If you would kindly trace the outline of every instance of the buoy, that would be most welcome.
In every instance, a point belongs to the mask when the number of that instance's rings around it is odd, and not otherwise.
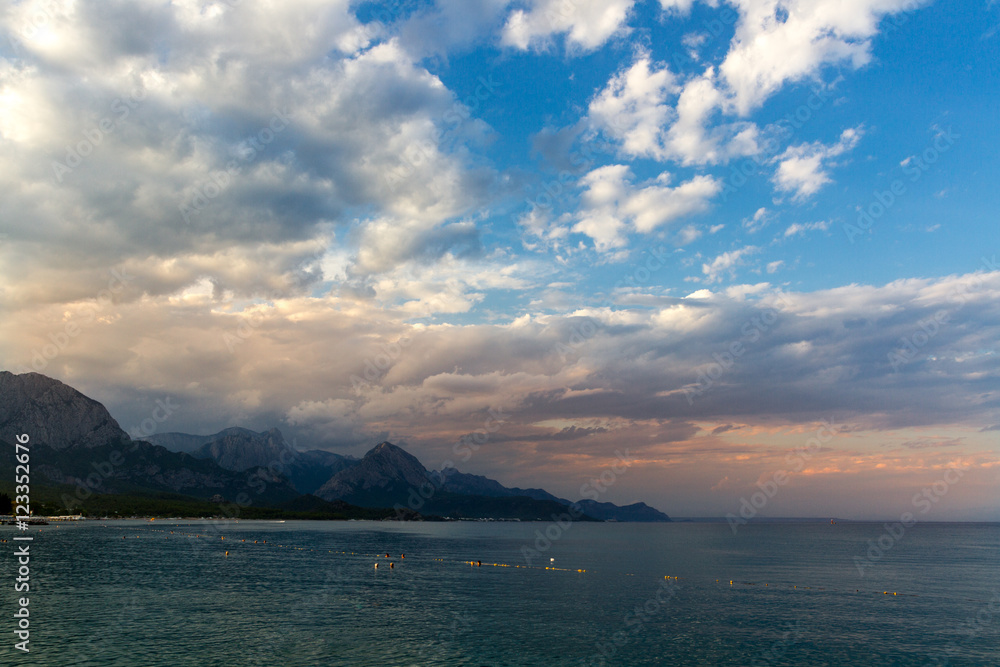
[[[391,562],[389,564],[390,569],[392,569],[394,568],[394,564],[395,563]]]
[[[227,551],[225,551],[225,556],[228,557],[229,552]]]
[[[477,561],[476,564],[477,566],[481,566],[481,561]]]
[[[401,559],[405,559],[405,554],[401,554]]]
[[[376,570],[379,566],[380,565],[376,562],[374,566]]]

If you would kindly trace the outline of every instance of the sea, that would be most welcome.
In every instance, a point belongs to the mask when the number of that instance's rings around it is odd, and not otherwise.
[[[9,526],[0,527],[1,664],[69,666],[302,665],[398,666],[784,665],[1000,665],[1000,524],[765,522],[734,526],[724,522],[624,523],[202,521],[159,519],[52,523],[22,532]],[[16,648],[20,597],[28,597],[29,653]],[[14,553],[28,543],[29,592],[14,591],[19,566]]]

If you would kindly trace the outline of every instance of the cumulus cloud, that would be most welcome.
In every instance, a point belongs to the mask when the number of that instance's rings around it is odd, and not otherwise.
[[[665,64],[654,64],[648,55],[640,53],[629,67],[614,75],[603,90],[592,99],[588,108],[588,116],[594,128],[618,142],[622,154],[631,157],[650,157],[661,161],[672,159],[687,165],[725,162],[734,156],[755,154],[758,150],[756,125],[746,122],[722,123],[710,128],[710,122],[723,101],[723,96],[714,83],[714,71],[711,67],[702,75],[681,83]]]
[[[729,52],[719,70],[737,112],[744,115],[761,104],[786,83],[798,81],[815,76],[824,65],[845,63],[857,69],[870,61],[871,39],[877,32],[880,19],[884,16],[915,7],[920,3],[912,0],[735,0],[731,3],[737,8],[740,16]]]
[[[564,34],[570,47],[583,51],[590,51],[600,46],[613,36],[628,31],[625,22],[634,4],[634,0],[577,0],[570,2],[563,0],[529,0],[527,9],[516,9],[509,16],[503,29],[501,43],[522,50],[547,48],[553,35]]]
[[[648,56],[640,56],[629,68],[615,75],[589,105],[589,115],[594,125],[622,143],[622,152],[630,156],[664,158],[666,154],[664,133],[667,125],[676,115],[674,111],[666,102],[667,98],[680,90],[675,78],[666,66],[655,67]]]
[[[744,247],[722,253],[709,262],[703,264],[702,269],[706,282],[711,283],[721,280],[723,274],[729,273],[737,266],[743,263],[746,256],[759,252],[759,248],[755,246],[746,246]]]
[[[845,64],[858,68],[869,62],[871,41],[883,17],[918,6],[917,0],[854,0],[844,3],[833,0],[734,0],[738,16],[734,36],[724,60],[683,82],[666,65],[653,63],[647,53],[641,51],[630,64],[611,78],[605,88],[590,102],[589,117],[594,127],[619,143],[622,156],[677,160],[686,165],[723,163],[735,157],[759,153],[759,129],[751,122],[725,119],[726,115],[746,116],[785,85],[820,76],[823,66]],[[825,175],[813,154],[791,154],[784,170],[799,196],[823,185]],[[673,14],[687,14],[693,3],[686,0],[661,0],[661,8]]]
[[[831,181],[829,173],[830,164],[833,159],[853,149],[860,140],[863,131],[858,127],[844,130],[836,144],[828,145],[819,142],[805,143],[789,147],[774,159],[778,165],[772,181],[780,192],[791,192],[793,200],[800,201],[807,199]]]
[[[711,176],[700,175],[671,188],[672,175],[665,172],[652,181],[639,185],[631,184],[632,174],[626,165],[609,165],[591,171],[580,180],[585,190],[581,198],[579,217],[572,231],[585,234],[593,240],[598,250],[603,251],[624,246],[626,230],[632,229],[640,233],[649,233],[669,222],[707,209],[710,201],[721,189],[721,184]]]
[[[5,131],[0,151],[5,166],[0,178],[9,205],[0,213],[8,241],[0,251],[19,256],[16,281],[7,261],[0,270],[8,287],[0,297],[11,308],[31,302],[83,299],[98,293],[109,269],[129,264],[135,278],[121,299],[182,289],[204,279],[240,296],[300,294],[323,281],[323,257],[336,247],[356,278],[446,256],[475,257],[480,251],[476,222],[469,217],[494,185],[490,168],[470,164],[445,116],[464,106],[394,38],[375,42],[376,31],[358,23],[347,2],[308,2],[262,11],[255,4],[215,4],[203,11],[197,3],[80,4],[22,3],[11,11],[8,27],[23,38],[18,57],[0,60],[0,84],[8,94],[0,118]],[[486,131],[481,123],[468,122],[461,129],[465,138]],[[36,15],[48,17],[38,29],[27,24]]]

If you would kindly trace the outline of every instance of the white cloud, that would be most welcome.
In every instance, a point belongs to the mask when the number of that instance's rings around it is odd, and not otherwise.
[[[635,0],[530,0],[529,10],[518,9],[511,13],[503,29],[501,40],[503,44],[522,50],[547,48],[553,35],[565,33],[568,44],[580,50],[589,51],[598,48],[613,36],[628,31],[625,22]]]
[[[784,264],[784,260],[777,260],[772,262],[771,262],[766,265],[766,270],[768,274],[772,274],[777,272]]]
[[[761,230],[771,222],[772,216],[764,206],[756,210],[753,216],[742,221],[742,226],[750,233],[755,233]]]
[[[825,221],[819,221],[821,222],[809,223],[794,223],[787,228],[784,233],[785,238],[791,237],[797,235],[804,235],[809,231],[827,231],[829,224]]]
[[[629,156],[662,159],[667,156],[665,131],[667,123],[676,116],[670,106],[666,104],[667,98],[679,90],[674,76],[666,66],[657,67],[652,64],[648,56],[639,56],[628,69],[618,73],[611,79],[603,91],[589,103],[589,117],[596,127],[622,143],[622,153]]]
[[[710,66],[704,74],[680,84],[667,66],[652,63],[648,55],[640,54],[629,67],[614,75],[603,90],[590,102],[588,116],[594,128],[620,143],[620,152],[627,157],[650,157],[661,161],[672,159],[687,165],[717,164],[738,156],[755,154],[759,150],[757,144],[758,131],[755,125],[747,122],[723,123],[709,129],[712,118],[725,99],[714,84],[714,71]],[[668,104],[676,96],[675,106]]]
[[[0,221],[8,236],[1,252],[21,252],[16,280],[8,262],[0,262],[1,298],[9,308],[34,301],[84,298],[98,291],[108,267],[139,264],[132,294],[158,294],[209,279],[219,293],[293,295],[322,280],[321,257],[337,255],[344,274],[388,271],[397,263],[479,253],[476,212],[493,184],[493,171],[447,143],[445,116],[460,105],[453,94],[394,39],[371,45],[346,2],[308,1],[262,11],[223,4],[135,2],[98,7],[91,3],[21,3],[12,11],[11,26],[20,33],[34,13],[52,14],[44,29],[23,37],[20,65],[0,58],[1,105],[0,182],[8,206]],[[53,163],[68,163],[66,147],[82,145],[97,134],[80,163],[54,180]],[[200,205],[184,220],[179,209],[200,197]],[[469,122],[461,131],[478,133],[485,125]],[[44,254],[38,251],[41,230],[46,237]],[[113,130],[95,134],[105,119]],[[274,125],[278,112],[288,119]],[[225,172],[235,162],[236,174]]]
[[[699,175],[674,187],[670,187],[671,175],[665,172],[652,181],[636,186],[631,183],[631,171],[626,165],[609,165],[591,171],[581,179],[581,185],[586,188],[582,196],[578,221],[572,230],[592,237],[599,251],[625,246],[624,234],[629,227],[640,233],[649,233],[667,223],[690,214],[707,210],[710,201],[721,189],[720,182],[708,175]]]
[[[702,266],[702,271],[705,277],[705,281],[711,284],[721,280],[724,273],[733,271],[736,267],[742,264],[745,257],[759,251],[759,248],[754,246],[745,246],[745,247],[723,253],[714,258],[710,263],[704,263]]]
[[[619,142],[622,156],[680,160],[683,165],[723,163],[735,157],[759,153],[759,130],[753,123],[717,120],[719,113],[734,113],[745,116],[787,83],[817,76],[824,65],[846,62],[857,68],[869,61],[870,39],[877,32],[878,22],[883,16],[916,6],[916,0],[733,0],[740,16],[728,55],[717,69],[711,65],[700,75],[681,82],[666,66],[652,63],[647,53],[640,53],[629,67],[615,75],[590,104],[589,117],[593,127]],[[790,182],[798,181],[798,197],[823,184],[824,174],[811,155],[788,157],[795,160],[784,167]],[[692,3],[685,0],[662,0],[662,9],[682,14],[688,12]]]
[[[671,11],[683,15],[689,14],[695,0],[659,0],[660,7],[666,11]]]
[[[826,184],[831,182],[828,170],[832,159],[854,148],[861,138],[862,130],[860,126],[856,128],[850,128],[843,131],[837,143],[828,145],[818,142],[806,143],[788,147],[784,152],[772,160],[779,164],[772,180],[778,191],[792,193],[793,200],[800,201],[805,200],[817,192]]]
[[[827,64],[846,63],[855,68],[865,65],[870,59],[871,38],[877,33],[878,23],[883,16],[913,7],[920,3],[913,0],[731,0],[741,14],[730,49],[720,69],[720,73],[732,98],[732,103],[738,113],[745,115],[788,82],[798,81],[816,75],[822,66]]]

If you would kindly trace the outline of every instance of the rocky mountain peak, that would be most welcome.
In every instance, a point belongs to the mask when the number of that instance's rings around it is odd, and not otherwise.
[[[79,447],[90,448],[105,445],[121,445],[130,443],[131,439],[103,405],[59,381],[37,373],[14,374],[7,371],[0,371],[0,439],[12,443],[16,434],[28,433],[32,444],[45,444],[57,450]]]
[[[382,442],[367,452],[358,463],[336,474],[315,493],[320,497],[326,499],[337,498],[374,489],[383,489],[389,487],[419,487],[429,481],[429,473],[417,458],[390,442]]]

